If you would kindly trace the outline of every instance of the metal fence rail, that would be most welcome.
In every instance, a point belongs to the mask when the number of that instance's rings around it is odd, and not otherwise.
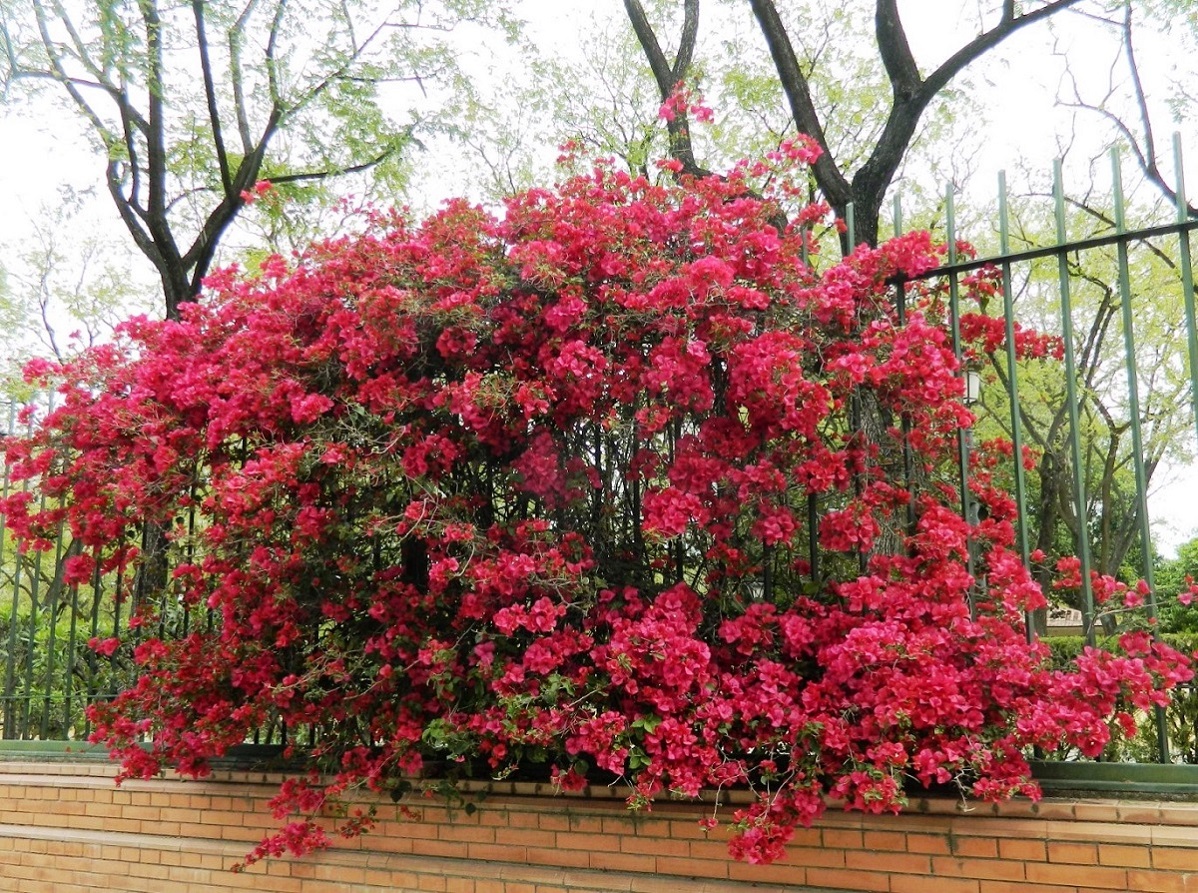
[[[1017,546],[1024,560],[1047,585],[1052,569],[1032,557],[1048,543],[1051,555],[1073,554],[1080,561],[1082,586],[1073,607],[1080,610],[1082,639],[1098,645],[1129,620],[1097,605],[1090,584],[1090,571],[1144,578],[1150,585],[1145,612],[1158,628],[1168,612],[1156,601],[1157,579],[1148,500],[1152,476],[1166,458],[1198,455],[1198,348],[1190,237],[1198,222],[1189,218],[1183,185],[1179,185],[1175,222],[1128,230],[1118,157],[1113,155],[1110,230],[1068,240],[1069,220],[1060,164],[1054,167],[1052,244],[1014,249],[1005,178],[1000,175],[997,208],[998,253],[983,258],[963,257],[958,247],[953,193],[946,194],[948,263],[919,277],[893,283],[900,315],[914,288],[944,289],[958,358],[964,358],[961,298],[965,277],[987,274],[997,285],[996,300],[979,311],[1001,323],[1005,342],[980,358],[981,389],[973,431],[962,431],[958,447],[961,512],[975,522],[977,507],[969,492],[976,438],[1006,436],[1014,445],[1008,483],[1018,511]],[[89,647],[89,641],[119,635],[138,599],[166,597],[96,571],[88,585],[64,584],[63,565],[78,549],[65,530],[50,553],[20,554],[0,517],[0,741],[85,741],[90,731],[85,707],[117,694],[137,677],[127,647],[105,658]],[[1180,691],[1170,709],[1145,718],[1143,734],[1106,758],[1140,762],[1198,762],[1198,688]],[[1064,357],[1054,374],[1017,357],[1015,342],[1029,327],[1059,336]],[[1164,341],[1145,351],[1145,327],[1160,323],[1163,283],[1171,288],[1178,312]],[[183,634],[191,623],[212,623],[212,617],[162,604],[160,635]],[[30,482],[14,483],[0,438],[0,490],[5,497]],[[1093,470],[1099,454],[1115,467],[1096,493]],[[1178,415],[1185,415],[1187,446],[1160,440],[1176,433]],[[0,420],[0,433],[18,434],[15,405]],[[263,744],[287,739],[286,729],[264,729],[255,738]],[[1044,633],[1045,617],[1028,617],[1029,636]],[[1034,470],[1019,461],[1029,446],[1039,458]],[[895,203],[895,232],[901,230],[901,211]],[[1119,529],[1115,549],[1109,540],[1113,524]],[[1181,171],[1181,148],[1175,141],[1176,168]],[[1108,442],[1094,443],[1104,424]],[[1172,427],[1160,425],[1166,411]],[[1189,406],[1177,405],[1183,392]]]
[[[112,696],[134,680],[133,668],[118,658],[102,658],[87,644],[92,640],[120,633],[120,605],[97,571],[89,586],[63,585],[64,562],[79,550],[62,530],[52,553],[22,554],[12,541],[4,515],[0,513],[0,670],[3,674],[3,689],[0,695],[0,739],[85,740],[91,731],[85,715],[87,704]],[[14,485],[7,456],[0,468],[0,493],[7,498],[16,488],[29,493],[29,481]],[[16,435],[16,406],[9,404],[3,435]]]

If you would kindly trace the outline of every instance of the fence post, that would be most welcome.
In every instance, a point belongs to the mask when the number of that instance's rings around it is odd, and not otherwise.
[[[959,273],[955,268],[958,261],[955,226],[954,188],[950,183],[946,188],[946,231],[948,246],[948,266],[951,334],[952,346],[968,399],[968,372],[965,367],[960,327]],[[967,546],[967,571],[972,578],[976,576],[972,527],[978,522],[975,504],[970,492],[969,481],[969,466],[972,449],[972,427],[957,429],[959,483],[962,517],[970,527]],[[971,619],[977,620],[976,582],[971,586],[968,597]]]
[[[1085,529],[1087,506],[1081,451],[1081,442],[1073,329],[1070,277],[1065,250],[1066,242],[1066,224],[1061,162],[1058,158],[1053,165],[1053,184],[1056,226],[1058,273],[1066,370],[1065,383],[1070,432],[1071,459],[1073,464],[1074,504],[1078,525],[1077,542],[1081,581],[1083,625],[1087,644],[1095,645],[1095,615],[1091,577],[1091,561],[1089,539]]]

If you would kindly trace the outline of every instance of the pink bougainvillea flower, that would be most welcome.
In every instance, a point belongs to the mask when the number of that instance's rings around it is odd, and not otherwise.
[[[65,525],[78,545],[67,582],[99,574],[134,593],[143,529],[167,531],[171,613],[156,619],[141,605],[136,636],[92,641],[98,654],[115,657],[134,647],[141,676],[129,690],[90,709],[95,739],[122,757],[124,776],[152,775],[168,765],[194,776],[260,727],[286,727],[309,774],[284,785],[273,805],[282,824],[249,858],[304,852],[369,827],[369,816],[327,808],[355,785],[389,792],[427,761],[488,777],[539,764],[564,789],[585,785],[588,772],[627,783],[631,805],[739,784],[761,796],[732,818],[734,854],[753,863],[778,859],[796,827],[814,821],[830,796],[871,812],[901,809],[906,782],[957,783],[988,799],[1035,793],[1024,755],[1033,747],[1101,752],[1112,720],[1160,702],[1190,672],[1185,657],[1151,640],[1128,638],[1119,654],[1087,650],[1070,670],[1052,667],[1045,646],[1026,643],[1023,616],[1046,602],[1014,551],[1014,504],[995,480],[1010,445],[981,450],[972,484],[987,520],[964,522],[952,481],[958,431],[970,422],[942,300],[933,287],[911,287],[903,321],[891,307],[887,281],[935,268],[943,251],[920,232],[813,269],[804,227],[775,225],[817,151],[802,137],[725,177],[656,185],[609,167],[510,198],[501,217],[457,201],[420,223],[376,212],[360,234],[316,245],[291,265],[273,257],[258,276],[218,270],[178,321],[130,320],[113,343],[28,374],[60,390],[59,406],[30,438],[5,441],[16,479],[36,480],[47,502],[18,491],[1,504],[8,528],[30,548],[47,547]],[[979,316],[961,321],[971,351],[997,350],[1006,333]],[[1054,340],[1018,329],[1016,351],[1052,363]],[[1096,577],[1096,591],[1134,607],[1146,593]],[[859,426],[860,407],[905,424]],[[1062,563],[1060,587],[1080,587],[1080,566]],[[761,200],[749,186],[758,173],[774,186]],[[690,100],[678,93],[662,110],[676,115]],[[815,206],[794,219],[818,222],[828,209]],[[907,448],[920,474],[901,478]]]

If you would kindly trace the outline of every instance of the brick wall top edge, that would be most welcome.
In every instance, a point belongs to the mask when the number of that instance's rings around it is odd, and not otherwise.
[[[1198,827],[1198,803],[1141,799],[1047,797],[1038,802],[1020,799],[995,804],[950,797],[912,798],[906,813],[914,815],[1060,820],[1087,822],[1162,824]],[[590,807],[604,813],[624,809],[625,791],[618,787],[594,787],[583,793],[561,792],[545,783],[473,781],[458,783],[458,791],[487,795],[487,802],[520,809],[585,810]],[[95,788],[110,785],[118,767],[89,761],[49,763],[13,760],[0,762],[0,785],[39,785]],[[201,780],[186,779],[170,771],[158,779],[126,781],[125,789],[158,789],[184,783],[196,793],[233,794],[270,798],[285,777],[285,773],[220,769]],[[716,800],[717,792],[705,791],[700,801],[662,801],[654,806],[654,812],[688,814],[703,803],[707,809]],[[843,810],[840,801],[829,800],[826,820],[834,824],[872,822],[873,817]],[[719,793],[721,802],[734,805],[751,801],[752,795],[745,791]],[[417,785],[435,783],[430,780],[416,780]],[[374,795],[364,794],[362,799],[372,799]]]

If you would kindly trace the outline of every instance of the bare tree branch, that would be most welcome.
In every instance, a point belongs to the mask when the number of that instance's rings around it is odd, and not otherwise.
[[[875,18],[875,29],[880,55],[892,87],[896,103],[907,100],[915,94],[922,82],[917,65],[911,51],[897,6],[897,0],[878,0]]]
[[[1057,99],[1062,107],[1082,110],[1099,116],[1108,122],[1126,142],[1134,160],[1147,180],[1154,184],[1161,193],[1175,204],[1178,198],[1176,185],[1168,181],[1160,167],[1158,149],[1133,35],[1133,17],[1134,5],[1128,0],[1124,0],[1122,17],[1118,23],[1105,19],[1098,19],[1104,24],[1117,28],[1121,34],[1121,47],[1128,71],[1128,76],[1139,121],[1139,134],[1135,131],[1123,116],[1110,110],[1106,103],[1116,92],[1114,71],[1105,97],[1097,102],[1084,100],[1066,56],[1064,77],[1069,79],[1073,98],[1068,100]],[[1198,217],[1198,206],[1187,201],[1187,214],[1192,217]]]
[[[231,186],[229,162],[224,143],[223,129],[220,119],[210,53],[205,26],[205,0],[193,0],[192,6],[196,27],[197,45],[205,91],[205,95],[214,147],[220,173],[222,186],[227,194]]]
[[[625,0],[624,4],[634,31],[650,65],[662,102],[666,101],[685,80],[692,60],[698,30],[699,0],[684,0],[684,21],[678,50],[673,64],[669,63],[639,0]],[[677,110],[675,115],[667,121],[672,156],[682,164],[685,173],[697,176],[706,176],[711,173],[698,165],[695,159],[689,132],[689,117],[684,110]]]
[[[380,164],[401,149],[401,144],[397,143],[376,156],[363,162],[338,169],[328,169],[316,171],[296,172],[272,177],[270,183],[279,184],[327,179],[333,177],[364,172]]]
[[[922,81],[914,64],[893,0],[878,0],[877,34],[880,51],[892,84],[895,100],[882,133],[868,159],[853,177],[852,192],[860,210],[858,218],[865,225],[873,223],[874,233],[864,232],[863,236],[876,235],[876,222],[883,196],[899,167],[924,112],[936,97],[958,73],[1018,31],[1075,5],[1080,0],[1056,0],[1024,15],[1007,17],[960,48]],[[883,28],[888,22],[893,28]]]
[[[248,154],[251,150],[251,135],[245,97],[245,85],[242,67],[241,52],[245,30],[250,17],[258,4],[258,0],[251,0],[244,8],[229,31],[227,39],[230,57],[230,70],[238,132],[242,145],[242,154]]]
[[[924,80],[922,90],[925,94],[924,105],[947,85],[949,81],[970,64],[1020,30],[1054,15],[1077,4],[1081,0],[1055,0],[1031,12],[1001,20],[1000,24],[978,36],[952,55]]]
[[[842,211],[853,198],[852,188],[831,154],[826,135],[812,99],[808,82],[800,67],[787,33],[772,0],[750,0],[750,4],[764,36],[798,130],[814,139],[824,152],[812,167],[817,183],[831,205]]]

